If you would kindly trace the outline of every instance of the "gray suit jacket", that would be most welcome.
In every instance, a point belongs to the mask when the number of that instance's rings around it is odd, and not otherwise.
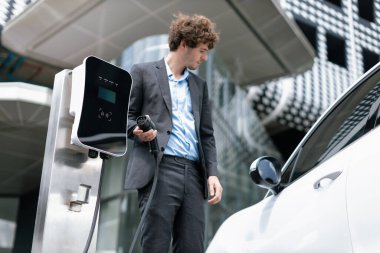
[[[161,161],[164,150],[168,142],[171,132],[172,126],[172,106],[170,90],[164,59],[159,61],[139,64],[134,65],[131,70],[133,81],[129,106],[128,123],[128,137],[134,139],[134,145],[133,149],[130,153],[125,184],[125,189],[140,189],[149,183],[152,179],[154,175],[155,165],[154,157],[149,151],[149,145],[141,141],[133,135],[133,130],[136,125],[136,118],[141,115],[149,115],[152,120],[155,124],[157,129],[157,138],[160,151],[158,155],[158,163]],[[193,111],[195,122],[195,128],[199,145],[199,154],[201,169],[203,170],[205,189],[205,198],[208,193],[207,186],[207,178],[210,176],[217,176],[217,160],[211,113],[212,109],[209,101],[207,85],[205,81],[196,75],[190,72],[188,79]]]

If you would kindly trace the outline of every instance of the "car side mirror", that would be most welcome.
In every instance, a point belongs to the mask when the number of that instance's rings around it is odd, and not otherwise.
[[[275,196],[279,192],[278,187],[280,183],[281,179],[281,166],[278,160],[276,158],[265,156],[257,159],[252,163],[250,167],[249,174],[254,183],[261,187],[270,190]]]

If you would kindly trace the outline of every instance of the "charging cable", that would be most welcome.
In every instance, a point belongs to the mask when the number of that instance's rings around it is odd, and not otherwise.
[[[150,191],[149,197],[145,206],[144,211],[141,217],[137,230],[135,234],[131,245],[129,251],[129,253],[132,253],[135,246],[137,240],[141,231],[141,229],[143,222],[144,222],[152,201],[154,195],[158,180],[158,176],[159,168],[157,158],[157,153],[154,153],[156,166],[155,171],[152,187]]]
[[[159,151],[158,146],[157,139],[153,139],[155,140],[149,142],[149,147],[150,153],[152,153],[154,157],[156,166],[151,190],[149,196],[139,223],[138,227],[129,250],[129,253],[132,253],[135,246],[137,240],[141,231],[142,224],[144,223],[154,195],[158,180],[159,167],[157,157]],[[102,180],[104,167],[104,160],[109,158],[108,154],[100,153],[100,157],[103,161],[101,169],[97,196],[98,196],[95,207],[93,219],[88,238],[83,252],[86,253],[88,252],[94,232],[98,214],[100,205]],[[139,128],[145,131],[156,128],[154,124],[148,115],[143,116],[138,116],[137,121]],[[93,158],[97,158],[97,152],[93,150],[89,150],[89,157]]]
[[[154,195],[158,180],[159,168],[157,157],[159,151],[158,146],[157,138],[155,138],[155,139],[149,142],[149,146],[150,152],[154,155],[155,161],[155,166],[156,164],[155,170],[154,177],[151,190],[150,191],[149,197],[145,206],[144,211],[142,215],[136,232],[129,250],[129,253],[132,253],[135,246],[137,240],[141,231],[142,224],[144,223]],[[143,115],[145,116],[140,116],[136,119],[138,127],[141,129],[145,132],[151,129],[156,129],[156,127],[152,120],[150,119],[149,115]]]
[[[100,158],[103,159],[102,166],[101,168],[99,181],[97,195],[98,196],[96,201],[94,213],[92,222],[90,230],[83,253],[87,253],[89,249],[92,239],[95,228],[99,210],[100,205],[101,193],[102,180],[104,172],[104,167],[105,165],[104,160],[109,159],[109,155],[102,153],[100,153]],[[89,150],[89,157],[92,158],[96,158],[97,156],[97,151],[91,150]],[[96,157],[95,155],[94,151],[95,153],[96,151]]]

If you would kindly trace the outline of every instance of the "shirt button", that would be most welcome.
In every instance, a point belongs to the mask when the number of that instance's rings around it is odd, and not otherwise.
[[[161,147],[161,148],[162,153],[165,149],[164,147]]]

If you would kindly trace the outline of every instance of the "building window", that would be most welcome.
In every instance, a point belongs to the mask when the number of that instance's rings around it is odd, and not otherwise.
[[[316,52],[317,52],[317,30],[315,26],[304,21],[296,18],[295,20],[297,24],[308,40],[313,47]]]
[[[228,101],[232,100],[232,99],[234,96],[236,92],[236,87],[234,83],[230,81],[228,83],[227,81],[228,89]]]
[[[379,55],[375,53],[370,51],[367,49],[363,48],[362,52],[363,60],[363,64],[364,72],[368,71],[369,69],[379,62]]]
[[[218,93],[219,91],[218,103],[219,107],[223,107],[225,103],[224,99],[225,93],[225,89],[224,91],[225,86],[223,84],[219,86]]]
[[[369,0],[358,0],[358,13],[360,17],[370,22],[374,22],[374,5],[373,1]]]
[[[326,33],[327,47],[327,55],[328,61],[329,61],[338,65],[342,67],[346,67],[346,48],[344,39],[330,33]]]
[[[339,7],[341,7],[341,0],[327,0],[325,1],[335,5]]]

